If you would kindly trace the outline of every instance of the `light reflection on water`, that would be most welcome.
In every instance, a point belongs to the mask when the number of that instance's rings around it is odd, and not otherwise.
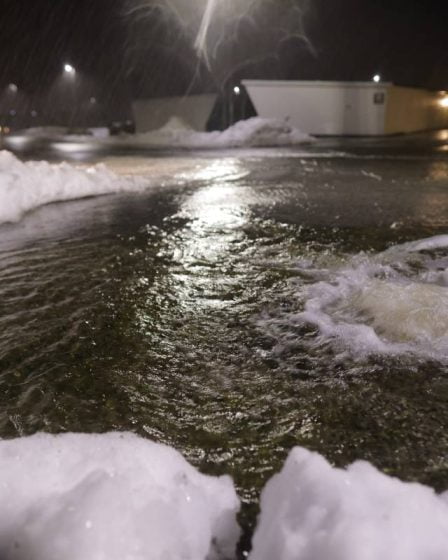
[[[231,298],[223,296],[232,291],[232,283],[238,292],[239,274],[223,274],[229,251],[244,239],[241,229],[247,222],[249,217],[249,206],[245,197],[245,189],[233,184],[217,182],[211,185],[198,189],[185,200],[178,215],[188,221],[188,226],[183,230],[181,242],[173,250],[173,260],[179,264],[179,271],[175,275],[179,283],[179,297],[189,301],[194,306],[208,306],[223,308],[232,303]],[[191,293],[203,295],[191,300]]]

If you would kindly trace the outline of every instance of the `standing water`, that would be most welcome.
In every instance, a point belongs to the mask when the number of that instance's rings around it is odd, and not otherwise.
[[[0,361],[0,437],[9,438],[36,433],[128,431],[173,446],[204,474],[232,474],[243,504],[240,520],[248,537],[254,525],[260,488],[281,467],[291,447],[298,445],[320,452],[338,467],[363,458],[390,475],[427,484],[439,490],[447,489],[448,389],[448,272],[448,162],[442,155],[419,157],[364,157],[289,150],[266,150],[185,158],[169,156],[149,160],[110,158],[107,163],[115,171],[134,169],[152,188],[41,206],[15,223],[0,224]],[[173,179],[155,182],[158,166]]]

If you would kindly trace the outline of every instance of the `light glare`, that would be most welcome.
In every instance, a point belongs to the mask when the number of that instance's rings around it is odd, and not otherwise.
[[[376,83],[379,83],[381,79],[381,76],[379,74],[375,74],[373,77],[373,81]]]
[[[75,69],[71,64],[67,63],[65,64],[64,65],[64,71],[69,74],[73,74],[75,73]]]

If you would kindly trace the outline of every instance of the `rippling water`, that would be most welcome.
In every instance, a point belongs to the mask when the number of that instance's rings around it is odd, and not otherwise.
[[[445,489],[448,485],[448,372],[445,360],[411,351],[398,353],[360,352],[323,331],[320,321],[297,321],[320,281],[336,287],[344,271],[355,270],[358,262],[375,262],[389,247],[448,231],[448,164],[442,159],[383,160],[272,158],[251,156],[247,158],[225,157],[200,161],[182,184],[151,190],[145,194],[115,195],[50,205],[34,211],[17,224],[0,226],[0,436],[9,437],[37,432],[130,430],[175,446],[205,472],[233,474],[247,507],[243,513],[249,526],[255,518],[251,508],[261,484],[281,465],[288,450],[296,443],[319,451],[338,465],[361,457],[394,474]],[[336,321],[348,312],[354,324],[375,324],[373,303],[358,303],[360,285],[349,302],[343,292],[336,306],[324,311]],[[414,262],[416,274],[434,271],[443,274],[446,255],[438,252]],[[371,300],[385,299],[380,290]],[[388,318],[380,337],[387,336]]]

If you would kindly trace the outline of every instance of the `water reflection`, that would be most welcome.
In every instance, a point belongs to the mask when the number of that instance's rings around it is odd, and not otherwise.
[[[218,180],[218,179],[230,181],[238,180],[243,178],[249,174],[249,170],[245,167],[243,162],[236,158],[227,158],[223,159],[214,160],[206,165],[198,168],[194,178],[201,180],[210,181]]]
[[[206,234],[212,233],[211,229],[216,232],[217,227],[223,230],[234,229],[242,226],[247,222],[249,202],[247,195],[247,190],[229,183],[216,184],[203,188],[196,192],[187,200],[182,209],[182,213],[186,216],[192,219],[195,223],[195,229],[202,230]],[[225,233],[225,231],[220,231],[220,233]]]
[[[217,182],[200,189],[187,198],[181,209],[180,215],[189,222],[182,232],[181,242],[174,248],[173,257],[178,266],[174,276],[180,284],[179,296],[189,305],[221,308],[231,304],[238,292],[237,285],[239,281],[238,264],[231,256],[232,250],[244,241],[244,228],[249,216],[249,202],[246,189],[234,184]]]

